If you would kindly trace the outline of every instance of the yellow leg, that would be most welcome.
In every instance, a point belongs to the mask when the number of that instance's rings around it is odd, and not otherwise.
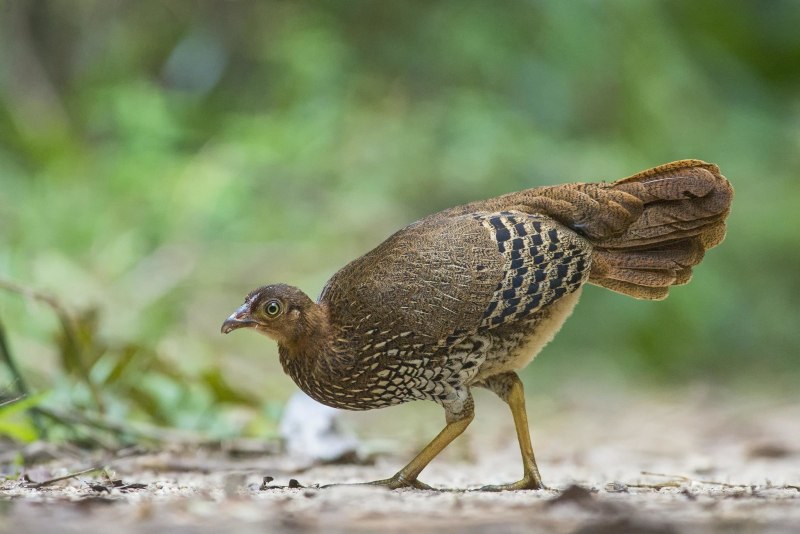
[[[465,430],[472,420],[473,417],[471,413],[468,418],[461,419],[448,423],[444,429],[411,461],[391,478],[368,483],[372,485],[383,485],[393,489],[405,487],[414,487],[418,489],[434,489],[416,479],[419,474],[442,450]]]
[[[407,487],[430,490],[435,489],[416,479],[420,473],[441,451],[464,431],[474,418],[474,412],[472,399],[469,393],[466,400],[459,402],[458,412],[453,412],[451,406],[444,405],[447,412],[447,426],[403,468],[390,478],[366,483],[364,484],[385,486],[391,489]]]
[[[523,477],[520,481],[509,484],[484,486],[480,490],[487,491],[496,491],[534,489],[545,489],[535,459],[530,437],[526,411],[523,385],[516,373],[511,372],[491,377],[479,385],[493,391],[508,404],[512,413],[523,462]]]

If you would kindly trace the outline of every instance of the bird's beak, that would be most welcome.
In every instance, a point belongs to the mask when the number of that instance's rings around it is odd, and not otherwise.
[[[229,317],[222,323],[221,331],[223,334],[227,334],[236,329],[246,327],[251,327],[257,325],[257,322],[251,319],[249,312],[249,303],[246,303],[239,308]]]

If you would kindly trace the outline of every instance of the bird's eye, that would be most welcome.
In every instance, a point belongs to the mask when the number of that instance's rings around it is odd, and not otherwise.
[[[276,300],[271,300],[266,304],[264,309],[266,314],[270,317],[276,317],[281,313],[282,309],[280,302]]]

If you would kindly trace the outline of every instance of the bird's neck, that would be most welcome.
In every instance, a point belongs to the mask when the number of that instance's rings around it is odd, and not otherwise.
[[[305,311],[302,321],[297,330],[295,335],[290,339],[279,340],[279,351],[280,361],[285,372],[297,382],[299,375],[306,375],[314,371],[320,361],[325,360],[328,354],[332,352],[333,343],[330,323],[326,307],[316,304]]]
[[[319,402],[334,407],[341,407],[339,385],[342,380],[353,375],[355,362],[352,354],[341,345],[341,340],[337,340],[336,329],[330,326],[326,307],[320,306],[317,310],[319,314],[310,320],[308,330],[293,343],[279,343],[279,351],[280,361],[284,370],[305,393]]]

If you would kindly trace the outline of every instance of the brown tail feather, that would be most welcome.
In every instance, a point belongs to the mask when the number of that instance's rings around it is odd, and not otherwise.
[[[601,279],[590,280],[590,282],[616,292],[621,293],[641,299],[656,300],[662,300],[668,296],[669,286],[659,287],[648,287],[626,282],[605,278]]]
[[[639,298],[650,299],[666,298],[669,286],[687,283],[691,277],[691,269],[701,261],[706,250],[719,244],[725,236],[725,219],[729,212],[733,191],[727,180],[721,175],[717,166],[694,160],[684,160],[655,168],[607,185],[610,191],[621,191],[634,197],[642,204],[641,213],[618,235],[602,235],[590,236],[596,245],[589,282]]]

